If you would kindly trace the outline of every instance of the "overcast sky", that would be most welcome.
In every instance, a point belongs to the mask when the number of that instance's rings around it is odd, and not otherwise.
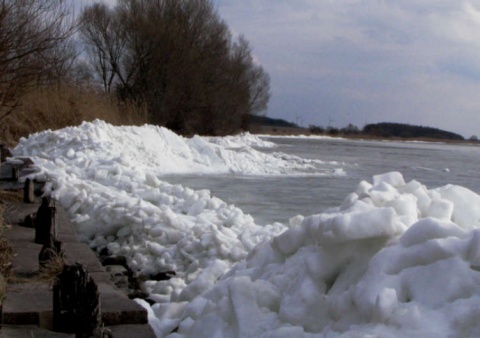
[[[341,127],[351,123],[362,127],[365,123],[382,122],[399,122],[437,127],[459,133],[467,137],[480,134],[480,1],[441,0],[215,0],[220,14],[226,21],[234,34],[243,33],[250,42],[259,61],[271,76],[272,95],[267,116],[281,118],[308,126],[310,124]]]
[[[305,126],[316,125],[342,127],[350,122],[362,128],[365,123],[384,122],[398,122],[436,127],[459,133],[466,137],[480,134],[480,0],[468,1],[454,0],[213,0],[234,35],[244,34],[250,42],[256,57],[271,77],[271,98],[267,116],[274,118],[282,118]]]

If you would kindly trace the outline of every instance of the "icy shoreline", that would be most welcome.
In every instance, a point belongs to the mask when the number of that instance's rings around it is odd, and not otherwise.
[[[115,127],[99,121],[53,132],[47,131],[22,139],[14,151],[16,156],[31,156],[43,171],[39,175],[49,179],[47,189],[69,212],[83,240],[97,250],[108,248],[111,253],[126,256],[131,268],[147,275],[163,271],[177,271],[177,276],[168,281],[146,281],[143,287],[157,303],[149,308],[150,321],[160,338],[179,328],[171,337],[317,337],[378,335],[384,337],[417,336],[427,337],[476,336],[480,333],[480,325],[477,321],[480,305],[480,196],[462,187],[448,185],[430,190],[417,181],[405,182],[401,174],[396,172],[375,176],[371,182],[361,182],[340,206],[318,215],[293,217],[289,225],[276,223],[261,228],[251,216],[211,195],[208,190],[197,191],[162,181],[163,174],[194,172],[208,174],[275,175],[324,174],[321,161],[308,160],[279,153],[267,154],[255,149],[276,146],[250,134],[224,138],[183,138],[166,129],[152,126],[134,127]]]
[[[361,182],[355,192],[348,196],[340,207],[325,213],[295,220],[292,228],[254,249],[244,262],[239,263],[210,290],[187,306],[182,318],[179,331],[170,337],[298,337],[371,336],[392,337],[415,336],[428,337],[477,336],[480,328],[476,320],[480,303],[479,242],[480,196],[462,187],[448,185],[441,188],[429,190],[416,181],[406,183],[398,172],[373,177],[373,184]]]

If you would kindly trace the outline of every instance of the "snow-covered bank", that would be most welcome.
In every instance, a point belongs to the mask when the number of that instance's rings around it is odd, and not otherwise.
[[[292,228],[271,240],[256,247],[244,262],[239,263],[210,290],[190,303],[183,313],[178,332],[170,337],[373,337],[477,337],[480,333],[480,324],[477,319],[480,313],[480,196],[462,187],[449,185],[429,191],[417,181],[405,183],[400,173],[390,173],[374,177],[373,183],[361,182],[355,192],[348,196],[340,207],[318,215],[294,219]]]
[[[255,136],[262,138],[269,138],[276,139],[274,138],[283,139],[305,139],[326,140],[349,140],[346,138],[338,136],[318,135],[313,134],[305,135],[306,134],[292,135],[262,134],[258,134]]]
[[[33,135],[26,139],[22,139],[16,149],[16,154],[23,154],[48,160],[55,158],[57,167],[66,167],[74,166],[81,169],[95,169],[98,175],[116,176],[123,168],[140,172],[149,171],[156,175],[167,174],[238,174],[259,175],[332,174],[332,171],[322,170],[323,161],[305,159],[281,153],[265,153],[256,150],[252,147],[274,147],[273,143],[265,141],[251,134],[243,134],[236,137],[217,138],[200,137],[184,138],[165,128],[148,125],[140,127],[126,126],[116,127],[98,120],[91,123],[84,123],[78,127],[70,127],[55,132],[47,131]],[[114,171],[106,172],[108,166],[115,167]],[[93,163],[101,167],[89,168]]]
[[[163,302],[189,300],[212,285],[216,279],[234,263],[245,258],[249,251],[259,243],[285,230],[285,225],[275,224],[264,227],[256,225],[251,216],[211,195],[208,190],[195,191],[179,185],[171,185],[161,180],[162,175],[174,173],[278,175],[318,174],[332,176],[336,173],[321,169],[323,162],[303,159],[280,153],[265,154],[251,147],[271,147],[275,145],[248,134],[225,138],[181,137],[167,129],[153,126],[133,127],[117,127],[98,121],[56,131],[47,131],[22,139],[14,151],[15,155],[31,156],[42,170],[36,177],[50,180],[45,189],[59,200],[71,215],[81,238],[97,250],[107,247],[111,253],[126,256],[132,269],[148,274],[166,271],[176,271],[177,277],[165,282],[145,282],[145,288],[155,300]]]
[[[333,174],[322,170],[322,162],[307,160],[279,153],[268,154],[251,147],[273,147],[261,139],[247,134],[231,138],[183,138],[165,129],[156,127],[116,127],[98,121],[78,127],[33,135],[19,144],[14,154],[32,156],[51,182],[47,187],[70,212],[82,237],[97,249],[108,247],[112,253],[126,256],[131,266],[147,274],[174,269],[178,276],[168,281],[146,281],[144,288],[158,304],[148,308],[158,336],[181,337],[400,337],[409,336],[432,337],[474,337],[479,335],[480,329],[477,319],[480,314],[480,196],[463,187],[448,185],[430,190],[417,181],[405,182],[401,174],[395,172],[373,177],[371,182],[363,181],[338,207],[317,215],[293,217],[289,225],[275,224],[261,227],[239,209],[214,197],[206,190],[196,191],[162,181],[162,174],[191,172],[266,175]]]

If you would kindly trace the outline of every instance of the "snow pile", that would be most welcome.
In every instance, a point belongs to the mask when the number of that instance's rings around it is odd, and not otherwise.
[[[242,148],[246,146],[250,147],[263,148],[272,148],[277,147],[275,143],[261,139],[259,136],[253,135],[248,132],[246,132],[236,136],[214,137],[207,138],[209,142],[219,145],[226,148],[235,149]]]
[[[209,290],[185,307],[176,333],[172,333],[169,337],[332,337],[479,337],[480,331],[480,196],[463,187],[449,185],[431,190],[416,181],[405,183],[401,173],[389,173],[373,177],[373,183],[361,182],[356,191],[348,196],[341,206],[321,214],[291,219],[291,229],[252,250],[246,260],[238,264]],[[160,305],[153,305],[153,312],[164,319],[166,313]]]
[[[33,135],[26,139],[22,139],[15,154],[56,160],[55,166],[68,168],[73,165],[83,170],[98,170],[97,175],[115,176],[125,169],[140,172],[153,172],[157,175],[162,174],[230,174],[268,175],[320,174],[335,175],[335,170],[326,170],[323,161],[305,159],[280,153],[267,154],[253,149],[250,145],[272,146],[269,142],[262,142],[258,137],[248,134],[227,138],[225,142],[197,136],[186,138],[179,136],[166,128],[149,125],[138,127],[130,126],[116,127],[98,120],[91,123],[84,123],[78,127],[70,127],[55,132],[47,131]],[[92,166],[92,158],[101,160],[98,167]]]
[[[320,135],[312,134],[307,135],[303,134],[295,135],[277,135],[261,134],[256,136],[259,137],[274,139],[304,139],[309,140],[307,139],[314,140],[348,140],[344,138],[337,136]]]
[[[252,217],[212,196],[208,190],[196,191],[162,181],[162,174],[176,173],[280,175],[306,173],[324,174],[321,161],[310,161],[280,153],[266,154],[251,147],[270,146],[247,134],[232,138],[183,138],[166,129],[152,126],[134,127],[115,127],[99,121],[54,132],[46,131],[23,139],[14,151],[15,155],[31,156],[42,170],[37,176],[50,179],[45,189],[59,200],[70,213],[82,238],[97,250],[108,248],[111,253],[126,256],[130,267],[147,275],[173,270],[178,275],[167,281],[146,281],[143,287],[157,303],[150,307],[146,302],[138,301],[148,308],[151,323],[159,337],[183,338],[190,337],[405,337],[480,337],[480,196],[465,188],[450,185],[430,190],[417,181],[406,182],[400,173],[389,173],[373,177],[372,183],[364,181],[338,207],[317,215],[292,217],[289,227],[279,224],[257,227]]]
[[[287,157],[281,158],[261,153],[245,145],[238,151],[229,150],[197,136],[190,139],[183,138],[166,129],[152,126],[134,127],[115,127],[100,121],[52,132],[47,131],[22,139],[14,151],[15,155],[31,156],[42,171],[35,177],[47,179],[46,192],[52,194],[70,214],[82,240],[98,251],[107,248],[112,254],[125,256],[131,268],[147,275],[174,270],[176,277],[164,282],[147,281],[144,286],[156,301],[165,302],[190,299],[211,286],[218,277],[234,263],[244,258],[253,247],[286,229],[283,224],[275,224],[264,227],[257,226],[251,216],[211,195],[208,190],[197,191],[177,185],[171,185],[161,180],[162,173],[181,172],[221,173],[228,172],[265,173],[280,174],[279,167],[291,172],[313,166],[309,163]],[[258,143],[256,138],[246,135],[233,142]]]

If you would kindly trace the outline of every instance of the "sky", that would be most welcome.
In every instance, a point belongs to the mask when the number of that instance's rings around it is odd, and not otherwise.
[[[435,127],[455,132],[467,137],[480,134],[480,0],[466,1],[456,0],[253,0],[213,0],[220,15],[228,25],[234,36],[243,34],[250,43],[257,60],[270,75],[271,97],[267,117],[280,118],[305,126],[313,125],[343,127],[351,123],[361,128],[367,123],[396,122]]]

